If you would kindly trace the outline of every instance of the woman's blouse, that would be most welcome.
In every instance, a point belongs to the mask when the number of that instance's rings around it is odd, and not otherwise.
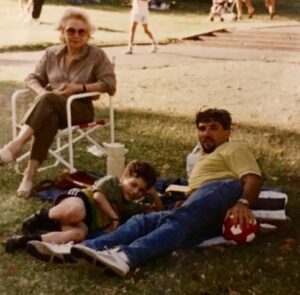
[[[106,92],[113,96],[116,90],[116,79],[114,71],[114,66],[110,61],[104,51],[100,48],[94,45],[85,45],[78,56],[74,59],[68,69],[65,69],[64,62],[64,58],[67,52],[67,49],[65,45],[56,45],[46,49],[44,54],[36,66],[34,72],[28,75],[25,81],[27,87],[31,88],[31,85],[38,83],[43,87],[49,89],[58,89],[67,84],[73,83],[82,84],[96,83],[97,81],[101,86],[102,92]]]

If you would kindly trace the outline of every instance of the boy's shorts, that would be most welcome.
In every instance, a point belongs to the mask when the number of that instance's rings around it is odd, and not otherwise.
[[[84,218],[83,223],[85,223],[89,230],[91,229],[94,218],[94,213],[92,209],[89,201],[87,196],[79,189],[75,188],[74,188],[72,189],[71,189],[66,193],[60,195],[55,198],[54,203],[54,205],[56,205],[60,203],[63,200],[70,197],[76,197],[80,198],[83,202],[85,207],[86,213],[85,220]]]
[[[149,17],[149,13],[148,12],[146,13],[131,13],[131,22],[136,22],[138,23],[147,24],[148,22]]]

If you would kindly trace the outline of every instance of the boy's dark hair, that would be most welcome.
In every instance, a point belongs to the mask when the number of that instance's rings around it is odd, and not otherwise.
[[[232,121],[230,113],[226,110],[222,109],[213,108],[209,109],[205,109],[207,110],[197,112],[195,122],[198,129],[199,123],[205,123],[213,121],[219,122],[223,127],[225,131],[231,128]]]
[[[125,177],[141,177],[146,183],[148,188],[151,188],[155,183],[159,174],[151,164],[145,161],[135,160],[133,160],[127,164],[124,170],[123,175]]]

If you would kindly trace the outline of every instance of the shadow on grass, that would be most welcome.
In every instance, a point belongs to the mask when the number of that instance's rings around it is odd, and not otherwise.
[[[126,157],[128,161],[132,159],[145,159],[154,164],[160,172],[162,177],[186,177],[185,170],[186,157],[194,146],[197,140],[197,135],[193,121],[194,113],[190,117],[170,115],[164,112],[156,113],[143,110],[125,109],[117,109],[116,114],[116,141],[124,143],[129,150]],[[235,124],[233,127],[232,138],[238,140],[246,140],[252,148],[262,169],[266,185],[280,187],[287,191],[292,196],[299,193],[298,185],[300,181],[300,133],[279,129],[269,126],[259,126],[244,124]],[[21,83],[16,83],[12,81],[1,81],[0,105],[2,109],[2,135],[0,141],[2,145],[11,137],[11,124],[10,97],[15,89],[22,87]],[[80,168],[95,171],[105,171],[105,161],[96,161],[85,152],[88,144],[84,143],[76,146],[76,160]],[[108,130],[104,130],[96,135],[99,142],[107,141],[109,136]],[[96,116],[104,112],[97,107]],[[23,110],[27,108],[22,105]],[[3,168],[0,169],[4,173]]]
[[[185,157],[192,149],[196,142],[197,138],[196,132],[193,121],[194,113],[189,117],[169,115],[166,113],[155,113],[143,110],[125,109],[116,110],[116,133],[117,141],[124,142],[129,149],[127,159],[136,158],[142,158],[147,159],[158,166],[164,176],[185,176]],[[296,183],[299,179],[300,163],[300,133],[280,129],[269,126],[259,126],[243,124],[235,124],[233,128],[233,139],[242,139],[247,141],[253,149],[265,174],[266,181],[272,185],[288,185]],[[21,83],[16,83],[13,81],[1,81],[0,86],[2,90],[0,94],[0,107],[8,111],[3,112],[2,117],[2,122],[10,122],[10,97],[14,90],[23,87]],[[11,133],[7,128],[1,133]],[[105,140],[99,134],[99,140]],[[107,135],[105,130],[103,134]]]
[[[291,179],[300,171],[299,153],[300,147],[300,134],[286,130],[280,130],[267,126],[256,126],[244,124],[235,124],[232,137],[239,139],[244,138],[249,142],[259,159],[261,167],[269,173],[266,177],[267,184],[283,186],[289,191],[289,212],[293,222],[289,228],[258,238],[253,244],[242,247],[182,250],[158,259],[139,269],[127,279],[123,280],[109,275],[100,269],[71,265],[58,266],[35,261],[25,253],[7,254],[0,248],[0,294],[19,294],[22,285],[22,294],[56,294],[63,290],[64,294],[199,294],[298,294],[299,286],[299,250],[295,247],[289,248],[285,246],[288,239],[297,241],[300,233],[300,216],[299,212],[300,202],[298,184]],[[117,109],[116,114],[116,139],[125,144],[129,151],[127,161],[136,158],[149,160],[160,170],[163,177],[176,176],[185,177],[185,157],[192,149],[196,141],[196,132],[193,120],[194,113],[189,117],[171,115],[164,113],[156,113],[140,110]],[[17,199],[14,193],[19,180],[13,172],[1,167],[0,172],[0,237],[1,241],[7,236],[19,230],[21,221],[32,212],[45,205],[33,199],[23,200]],[[105,164],[88,157],[83,151],[84,145],[77,147],[77,160],[81,166],[94,171],[104,169]],[[12,92],[21,86],[18,82],[0,82],[1,92],[1,100],[8,100]],[[1,113],[2,122],[11,120],[9,112]],[[57,170],[53,170],[50,174],[40,174],[41,178],[57,175]],[[105,141],[105,132],[98,134],[98,141]],[[1,125],[1,135],[9,131]],[[103,114],[102,110],[97,108],[97,115]]]

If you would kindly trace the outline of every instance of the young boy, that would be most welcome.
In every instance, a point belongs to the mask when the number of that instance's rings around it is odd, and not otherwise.
[[[55,201],[54,206],[48,209],[42,209],[25,220],[22,225],[22,230],[25,235],[11,237],[6,241],[5,246],[6,252],[12,252],[26,247],[27,242],[33,240],[49,242],[60,244],[71,242],[79,242],[85,239],[89,233],[95,232],[96,230],[111,231],[117,228],[120,223],[137,213],[163,210],[163,206],[154,187],[158,174],[154,168],[147,162],[135,160],[129,163],[126,167],[120,179],[113,176],[107,176],[95,182],[93,186],[89,189],[82,190],[78,189],[72,189],[66,194],[58,197]],[[153,200],[152,206],[134,202],[147,194],[151,196]]]
[[[157,51],[157,44],[152,33],[149,29],[148,27],[149,11],[148,4],[149,0],[132,0],[132,7],[130,19],[131,24],[130,27],[130,33],[129,37],[128,48],[125,54],[132,54],[133,52],[133,45],[135,36],[136,28],[139,22],[140,23],[141,23],[144,29],[145,34],[147,34],[151,40],[152,42],[151,52],[154,53]]]

